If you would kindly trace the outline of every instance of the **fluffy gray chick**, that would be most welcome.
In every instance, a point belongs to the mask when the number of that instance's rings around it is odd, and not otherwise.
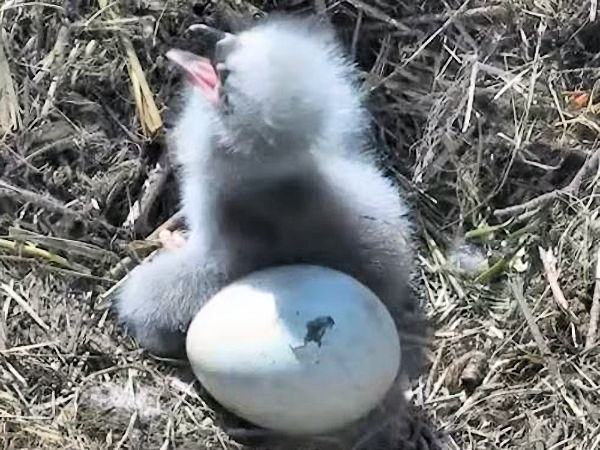
[[[375,153],[369,145],[369,121],[363,107],[353,64],[345,57],[331,30],[312,21],[276,18],[219,42],[217,52],[219,78],[207,59],[175,49],[168,56],[185,70],[189,81],[186,104],[173,135],[176,157],[180,167],[180,185],[183,207],[191,233],[183,248],[164,252],[134,270],[118,294],[116,306],[120,320],[143,347],[159,355],[172,356],[184,354],[186,329],[196,313],[214,293],[235,279],[264,267],[294,263],[307,263],[331,267],[351,275],[373,290],[390,310],[401,336],[403,372],[413,375],[422,362],[425,322],[409,286],[413,260],[409,213],[395,185],[382,174]]]

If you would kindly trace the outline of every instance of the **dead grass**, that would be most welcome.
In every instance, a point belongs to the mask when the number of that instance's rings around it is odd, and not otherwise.
[[[421,229],[421,287],[436,331],[429,373],[414,385],[413,401],[433,427],[446,435],[449,448],[591,449],[600,447],[600,348],[598,343],[600,222],[598,140],[600,133],[600,22],[596,0],[555,2],[522,0],[393,2],[388,0],[215,2],[153,1],[31,2],[8,0],[0,5],[0,439],[4,448],[239,448],[224,430],[238,423],[207,398],[184,366],[146,356],[116,326],[107,293],[135,262],[155,248],[151,240],[140,242],[176,212],[177,197],[163,139],[177,106],[178,77],[163,58],[171,44],[202,49],[200,41],[182,41],[187,26],[202,21],[234,29],[272,9],[329,14],[362,66],[371,95],[374,120],[389,172],[411,191]],[[404,448],[427,448],[417,437]]]

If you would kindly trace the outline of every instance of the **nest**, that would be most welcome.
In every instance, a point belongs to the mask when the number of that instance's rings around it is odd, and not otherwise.
[[[168,1],[30,2],[7,0],[0,7],[0,429],[3,448],[239,448],[245,425],[224,411],[202,390],[186,366],[146,355],[119,329],[110,308],[110,292],[127,271],[157,248],[157,231],[178,221],[176,187],[164,137],[179,106],[180,77],[163,56],[171,46],[199,49],[203,44],[186,35],[189,24],[204,23],[234,31],[274,11],[328,16],[362,69],[375,131],[387,172],[408,190],[419,228],[419,284],[435,332],[428,371],[410,390],[416,425],[408,427],[399,448],[512,448],[594,448],[600,444],[600,353],[598,325],[600,310],[600,223],[598,139],[600,135],[600,16],[596,0],[552,2],[522,0],[397,2],[388,0]]]

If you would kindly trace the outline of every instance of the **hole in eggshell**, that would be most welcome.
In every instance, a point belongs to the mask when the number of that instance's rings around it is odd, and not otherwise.
[[[335,322],[331,316],[320,316],[306,323],[307,332],[304,338],[304,345],[311,341],[316,343],[321,348],[323,338],[327,330],[331,329],[335,323]]]

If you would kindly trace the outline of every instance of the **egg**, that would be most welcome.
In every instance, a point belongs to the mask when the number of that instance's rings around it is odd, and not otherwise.
[[[253,273],[228,285],[210,299],[195,317],[189,328],[186,343],[187,354],[193,371],[206,390],[222,405],[239,416],[257,425],[288,434],[315,434],[334,431],[364,416],[382,400],[396,378],[400,364],[400,342],[396,327],[387,309],[372,291],[352,277],[333,269],[308,265],[291,265],[271,268]]]

